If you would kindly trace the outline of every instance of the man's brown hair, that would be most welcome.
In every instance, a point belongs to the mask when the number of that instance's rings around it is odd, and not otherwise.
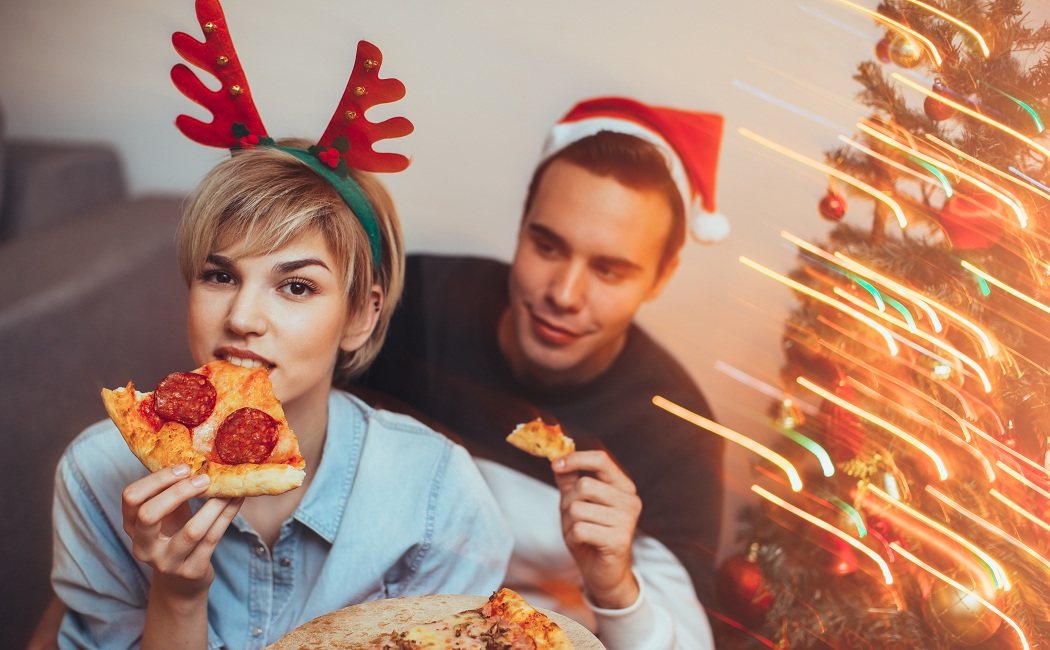
[[[602,177],[611,177],[624,186],[640,191],[655,191],[664,196],[671,211],[671,224],[657,270],[659,276],[684,244],[686,227],[683,202],[677,185],[672,177],[664,154],[654,145],[633,135],[610,131],[600,131],[595,134],[580,139],[570,144],[543,161],[536,169],[529,184],[523,214],[528,214],[545,172],[549,165],[556,160],[564,160]]]

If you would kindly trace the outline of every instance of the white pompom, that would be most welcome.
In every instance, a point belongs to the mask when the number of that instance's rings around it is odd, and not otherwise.
[[[730,225],[728,219],[720,213],[711,213],[699,212],[692,220],[690,229],[692,237],[700,243],[705,244],[715,244],[724,241],[730,233]]]

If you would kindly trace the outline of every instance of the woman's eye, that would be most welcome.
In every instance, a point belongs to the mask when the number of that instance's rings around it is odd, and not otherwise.
[[[316,284],[310,281],[303,279],[290,279],[281,286],[281,290],[291,295],[298,297],[303,297],[311,295],[317,292],[318,288]]]
[[[233,277],[229,272],[212,270],[213,271],[206,271],[202,274],[202,278],[205,282],[209,282],[219,284],[227,284],[233,282]]]

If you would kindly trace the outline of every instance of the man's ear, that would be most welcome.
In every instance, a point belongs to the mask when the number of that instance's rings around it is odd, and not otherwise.
[[[352,352],[363,346],[371,336],[377,324],[383,305],[384,295],[380,285],[373,285],[370,291],[367,307],[360,313],[351,318],[345,326],[343,337],[340,342],[340,349],[346,352]]]
[[[653,300],[660,295],[675,272],[679,265],[681,256],[677,253],[665,263],[648,294],[645,299],[647,301]]]

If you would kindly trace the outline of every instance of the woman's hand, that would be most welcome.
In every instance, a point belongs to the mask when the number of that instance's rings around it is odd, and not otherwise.
[[[211,560],[214,550],[243,503],[243,499],[210,498],[195,514],[190,512],[188,500],[203,493],[209,484],[209,478],[205,473],[189,478],[190,468],[185,465],[178,465],[151,473],[125,487],[122,500],[123,528],[131,539],[134,557],[154,569],[151,596],[163,596],[172,604],[205,600],[214,575]]]

